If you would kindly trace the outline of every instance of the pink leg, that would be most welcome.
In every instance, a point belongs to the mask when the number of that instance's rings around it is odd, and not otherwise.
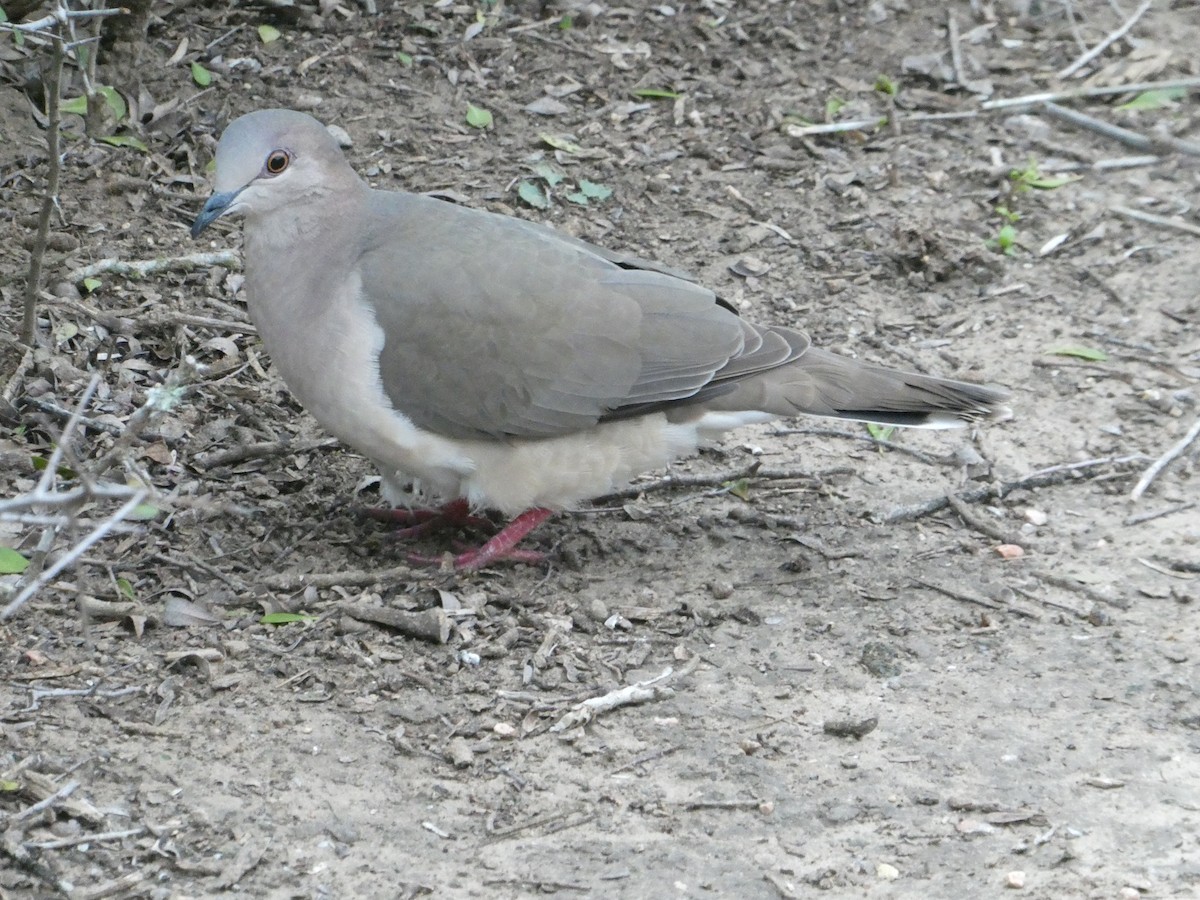
[[[495,561],[504,560],[534,564],[543,561],[543,555],[537,552],[516,549],[516,545],[550,516],[553,511],[543,508],[535,508],[526,511],[515,518],[498,533],[477,549],[467,551],[456,556],[453,561],[456,570],[474,571],[482,568]],[[439,564],[440,559],[411,555],[410,561],[420,564]]]
[[[437,509],[370,508],[364,511],[365,515],[378,521],[389,522],[407,526],[396,533],[397,537],[403,539],[419,537],[444,527],[472,527],[494,532],[495,527],[491,521],[485,518],[471,515],[467,501],[461,498],[450,502]]]

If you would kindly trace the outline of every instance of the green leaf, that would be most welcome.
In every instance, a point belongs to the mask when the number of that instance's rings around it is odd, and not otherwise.
[[[20,782],[11,780],[0,780],[0,792],[9,793],[19,791],[22,786]],[[2,10],[0,10],[0,15],[2,15]]]
[[[0,546],[0,574],[19,574],[25,571],[30,561],[20,553],[8,547]]]
[[[888,75],[881,74],[877,78],[873,86],[874,90],[889,96],[895,97],[898,93],[898,85]]]
[[[1089,361],[1102,362],[1108,359],[1107,354],[1101,350],[1080,346],[1074,346],[1073,345],[1053,348],[1045,352],[1051,355],[1056,355],[1073,357]]]
[[[269,44],[278,40],[281,36],[280,30],[268,24],[260,24],[257,29],[258,34],[263,44]]]
[[[45,456],[32,456],[31,462],[36,471],[45,471],[50,461]],[[60,465],[57,471],[58,477],[68,480],[72,480],[77,477],[77,473],[69,467]]]
[[[87,111],[87,100],[86,96],[80,96],[60,103],[60,112],[66,114],[85,115]]]
[[[212,81],[212,74],[202,65],[198,62],[192,62],[190,67],[193,80],[199,87],[206,87],[210,85]]]
[[[583,179],[579,183],[580,192],[587,198],[602,201],[608,199],[613,194],[613,189],[605,185],[593,182]]]
[[[88,293],[93,293],[102,286],[103,282],[99,279],[92,277],[83,278],[83,285]]]
[[[148,152],[148,148],[144,142],[134,136],[128,135],[111,135],[99,137],[100,141],[116,147],[130,147],[144,152]]]
[[[1002,205],[995,208],[995,212],[1008,223],[1014,224],[1021,219],[1021,213],[1011,210],[1007,207]]]
[[[395,60],[405,67],[412,67],[414,61],[412,55],[398,50],[394,55]]]
[[[1066,175],[1055,177],[1042,176],[1038,174],[1024,176],[1020,179],[1023,184],[1031,188],[1042,190],[1053,190],[1073,182],[1081,180],[1081,176],[1073,175]]]
[[[589,201],[587,196],[581,192],[572,192],[566,195],[567,200],[578,205],[587,206]]]
[[[678,92],[665,89],[643,88],[632,91],[633,96],[643,99],[676,99],[681,96]]]
[[[263,624],[274,625],[280,625],[301,622],[308,622],[315,621],[317,617],[306,614],[282,612],[275,612],[263,615],[259,622]]]
[[[559,29],[565,31],[571,29],[573,26],[573,17],[569,14],[564,14],[559,21],[558,26]]]
[[[1014,255],[1017,242],[1017,229],[1011,224],[1005,224],[999,230],[995,239],[988,242],[988,246],[1007,255]]]
[[[545,133],[539,133],[537,138],[554,149],[573,154],[579,153],[582,149],[580,145],[569,140],[569,139]]]
[[[548,163],[543,161],[534,166],[534,171],[537,176],[541,178],[552,188],[564,180],[565,176],[557,169]]]
[[[116,578],[116,585],[119,592],[129,600],[135,599],[135,595],[133,587],[129,580],[123,577]]]
[[[846,101],[836,98],[829,98],[826,102],[825,107],[826,121],[832,121],[846,104]]]
[[[149,503],[141,503],[134,507],[134,509],[128,514],[127,518],[134,521],[148,521],[154,519],[160,512],[159,508]]]
[[[469,126],[478,129],[484,129],[492,127],[493,123],[493,116],[491,112],[483,108],[475,106],[469,103],[466,115],[466,121]]]
[[[729,493],[744,501],[749,501],[750,497],[750,482],[748,478],[742,478],[721,483],[721,487]]]
[[[112,86],[102,85],[96,88],[98,93],[104,96],[106,104],[114,114],[118,121],[124,120],[127,117],[128,111],[127,105],[123,97]]]
[[[887,426],[874,423],[865,423],[868,432],[873,439],[883,441],[889,440],[895,430],[895,426]]]
[[[544,190],[530,181],[522,181],[518,186],[518,194],[523,201],[532,207],[543,210],[548,208],[550,204],[548,196]]]
[[[1143,92],[1132,100],[1117,107],[1118,109],[1132,111],[1155,110],[1176,106],[1176,101],[1183,99],[1186,95],[1186,89],[1181,87],[1174,88],[1156,89]]]

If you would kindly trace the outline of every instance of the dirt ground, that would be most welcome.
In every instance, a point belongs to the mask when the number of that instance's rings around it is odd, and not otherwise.
[[[155,487],[158,516],[114,530],[0,627],[0,897],[808,897],[1194,897],[1200,895],[1199,443],[1192,443],[1133,501],[1135,482],[1200,416],[1200,166],[1168,139],[1200,142],[1196,92],[1147,109],[1120,109],[1135,93],[1063,101],[1063,105],[1149,137],[1148,151],[1063,123],[1036,105],[985,109],[985,102],[1050,90],[1200,76],[1200,7],[1192,0],[1155,3],[1124,36],[1068,77],[1058,75],[1135,12],[1133,2],[707,2],[652,6],[381,2],[378,16],[349,1],[318,9],[157,3],[139,60],[122,44],[101,50],[100,76],[127,96],[133,118],[108,128],[142,139],[148,152],[69,137],[42,315],[43,345],[23,368],[0,416],[0,497],[27,495],[93,371],[103,378],[66,463],[88,473],[154,388],[188,356],[207,368],[106,477]],[[369,464],[326,438],[277,380],[243,311],[237,267],[192,264],[131,279],[109,269],[85,286],[77,269],[104,259],[136,261],[238,247],[235,223],[189,241],[216,135],[234,115],[270,105],[303,108],[348,132],[352,163],[378,187],[419,191],[528,218],[692,271],[756,320],[802,325],[823,346],[883,363],[1011,386],[1014,418],[975,432],[897,432],[877,446],[859,425],[806,420],[747,429],[642,488],[552,520],[530,541],[550,562],[459,576],[408,565],[409,545],[360,512],[378,502]],[[5,44],[0,164],[0,320],[15,335],[46,149],[21,89],[35,51]],[[450,640],[439,644],[348,612],[366,606],[449,618]],[[644,703],[608,709],[577,725],[579,702],[655,678]],[[53,547],[61,555],[120,504],[93,498]],[[0,522],[0,542],[33,556],[44,527]],[[545,191],[546,163],[562,176],[542,210],[519,198],[520,181]],[[817,135],[807,125],[892,116],[901,123]],[[40,812],[20,813],[73,781],[78,787]],[[489,129],[467,124],[468,103],[493,114]],[[421,539],[424,553],[449,551],[453,535]],[[300,622],[263,624],[263,612],[302,612]]]

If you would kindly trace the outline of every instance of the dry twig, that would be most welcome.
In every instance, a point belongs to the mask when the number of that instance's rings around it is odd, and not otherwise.
[[[1099,458],[1045,468],[1028,474],[1013,481],[985,486],[960,494],[959,499],[969,504],[992,498],[1001,498],[1016,489],[1038,487],[1062,483],[1091,470],[1108,466],[1120,466],[1149,459],[1143,454],[1133,454],[1128,456]],[[945,495],[940,495],[924,502],[910,506],[896,508],[882,519],[886,523],[914,520],[946,508],[949,504]]]
[[[1144,0],[1130,17],[1119,27],[1069,65],[1061,70],[1057,74],[1060,79],[1066,79],[1100,55],[1103,51],[1126,35],[1149,9],[1152,5],[1153,0]]]
[[[1037,613],[1011,604],[1000,603],[953,588],[921,579],[914,579],[914,583],[935,591],[953,599],[978,605],[994,611],[1009,612],[1021,617],[1037,620],[1042,617]]]
[[[946,498],[948,504],[963,522],[970,528],[986,536],[1007,544],[1018,544],[1027,542],[1015,534],[1008,534],[1004,529],[973,512],[968,505],[952,493],[947,493]]]
[[[1174,230],[1194,236],[1200,237],[1200,226],[1193,225],[1178,218],[1168,217],[1137,210],[1121,205],[1109,207],[1112,212],[1118,215],[1153,225]]]
[[[227,250],[212,252],[203,252],[174,257],[168,257],[136,261],[125,261],[115,258],[106,258],[71,271],[67,277],[74,284],[103,274],[112,274],[134,278],[141,278],[162,272],[190,272],[198,269],[219,266],[232,269],[240,267],[239,257],[235,252]]]
[[[1130,500],[1138,500],[1164,468],[1181,455],[1200,435],[1200,419],[1197,420],[1182,439],[1168,449],[1146,469],[1130,493]]]
[[[674,690],[660,683],[675,676],[673,669],[668,667],[664,672],[654,678],[618,689],[601,696],[587,699],[578,704],[550,728],[550,732],[559,732],[588,723],[597,715],[625,706],[654,701],[673,696]]]
[[[1061,106],[1052,102],[1042,103],[1042,108],[1046,113],[1059,120],[1096,133],[1140,151],[1151,151],[1162,148],[1193,156],[1200,156],[1200,145],[1171,136],[1163,136],[1151,138],[1129,129],[1114,125],[1076,110]]]

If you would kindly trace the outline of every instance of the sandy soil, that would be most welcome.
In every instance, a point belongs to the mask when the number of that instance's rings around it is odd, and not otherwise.
[[[138,64],[119,46],[105,51],[100,74],[130,97],[148,152],[70,139],[39,348],[0,415],[0,493],[27,493],[94,370],[103,380],[67,462],[86,473],[147,396],[188,355],[210,367],[108,477],[149,480],[160,493],[158,517],[101,541],[0,628],[0,897],[474,897],[1193,897],[1200,893],[1200,676],[1197,671],[1200,540],[1195,442],[1132,501],[1138,476],[1197,421],[1200,374],[1200,168],[1163,139],[1200,140],[1196,94],[1144,111],[1119,109],[1133,94],[1064,104],[1153,138],[1152,164],[1094,169],[1092,163],[1145,154],[1026,106],[918,122],[912,115],[977,110],[984,101],[1074,86],[1197,76],[1200,21],[1194,2],[1159,3],[1076,77],[1055,76],[1123,22],[1113,3],[719,2],[666,6],[593,4],[570,19],[555,4],[398,3],[376,18],[351,5],[284,18],[217,5],[159,4]],[[684,483],[668,490],[655,472],[634,492],[558,518],[533,537],[548,567],[506,566],[463,577],[408,566],[410,546],[359,513],[377,502],[366,461],[328,441],[279,383],[243,313],[236,269],[204,265],[132,279],[107,271],[90,293],[68,273],[104,258],[137,260],[238,247],[236,226],[188,241],[215,135],[233,115],[266,106],[303,107],[348,132],[352,162],[379,187],[423,191],[530,218],[693,271],[755,319],[803,325],[821,345],[876,361],[1011,386],[1015,418],[979,432],[895,433],[879,447],[858,427],[812,420],[749,429],[673,470]],[[45,147],[21,94],[6,84],[0,152],[0,310],[15,332]],[[444,645],[348,613],[360,606],[445,611],[455,627]],[[556,730],[583,700],[657,678],[644,701]],[[562,173],[547,210],[530,208],[516,193],[545,163]],[[893,105],[904,124],[822,135],[794,133],[806,123],[885,118]],[[54,546],[59,554],[116,507],[95,500]],[[6,523],[0,542],[33,553],[42,528]],[[1050,190],[1020,190],[1014,169],[1032,182],[1071,173],[1079,179]],[[0,72],[13,83],[33,51],[7,49]],[[42,813],[18,814],[72,781],[78,789]],[[585,206],[569,199],[584,180],[613,189]],[[1191,232],[1128,218],[1114,206],[1171,218]],[[467,125],[468,103],[492,112],[491,129]],[[1007,222],[1016,231],[1008,255],[989,245]],[[263,612],[303,612],[302,622],[264,625]],[[1101,360],[1051,354],[1065,346],[1104,352]],[[958,27],[958,73],[950,53],[947,9]],[[448,551],[452,536],[423,539],[421,552]],[[214,76],[206,91],[192,80],[193,60]],[[283,36],[264,45],[255,27],[266,22]],[[556,153],[541,134],[578,145]]]

